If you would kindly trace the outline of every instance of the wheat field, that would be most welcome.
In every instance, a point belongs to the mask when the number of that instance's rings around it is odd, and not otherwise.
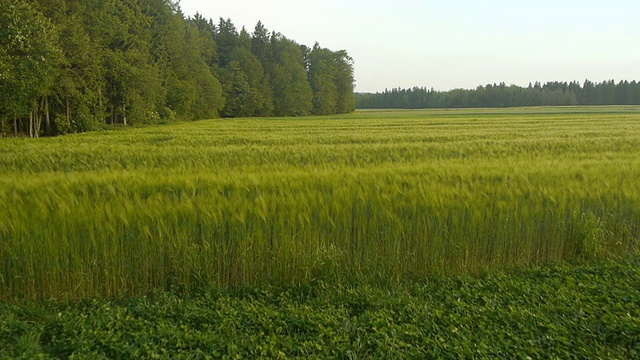
[[[603,107],[599,108],[542,108],[499,110],[360,111],[349,115],[329,117],[210,120],[37,139],[0,139],[0,299],[67,299],[140,295],[152,290],[191,291],[210,286],[233,287],[249,284],[303,284],[319,280],[333,282],[394,282],[419,280],[434,274],[471,274],[491,270],[638,253],[640,246],[640,107]]]

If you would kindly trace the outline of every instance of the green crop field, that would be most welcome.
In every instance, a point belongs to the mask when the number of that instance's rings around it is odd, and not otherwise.
[[[36,139],[0,138],[0,358],[431,358],[490,357],[497,358],[634,358],[640,355],[640,190],[640,107],[564,108],[545,108],[403,111],[363,111],[335,117],[213,120]]]
[[[636,359],[640,357],[640,263],[637,259],[579,265],[546,266],[521,272],[493,273],[477,277],[443,277],[426,282],[386,286],[360,284],[341,286],[320,282],[310,285],[281,287],[261,286],[222,291],[214,288],[192,294],[156,293],[149,296],[114,300],[94,299],[71,304],[50,301],[34,303],[0,304],[0,359],[241,359],[291,359],[458,359],[462,358],[539,359]]]
[[[177,289],[187,291],[209,286],[228,288],[246,285],[300,285],[320,280],[341,283],[363,281],[382,284],[402,280],[418,280],[431,275],[476,274],[483,271],[639,252],[640,229],[640,107],[605,107],[601,108],[541,108],[506,110],[374,111],[333,117],[214,120],[40,139],[0,139],[0,299],[72,299],[99,296],[143,295],[151,290]]]

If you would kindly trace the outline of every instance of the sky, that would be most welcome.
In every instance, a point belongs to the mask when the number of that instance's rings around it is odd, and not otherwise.
[[[198,12],[208,19],[230,18],[238,29],[244,27],[251,33],[259,20],[271,31],[279,32],[300,44],[313,46],[316,41],[323,47],[333,50],[346,50],[354,60],[356,92],[374,92],[394,88],[410,88],[415,86],[446,90],[457,88],[471,89],[483,85],[503,82],[523,86],[530,82],[569,81],[640,80],[640,0],[569,1],[463,0],[334,0],[314,1],[292,0],[234,0],[222,1],[200,0],[180,0],[180,7],[187,17]]]

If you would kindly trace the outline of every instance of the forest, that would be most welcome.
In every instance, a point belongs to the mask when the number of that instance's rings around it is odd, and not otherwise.
[[[317,43],[312,47],[301,45],[277,32],[268,30],[262,22],[257,23],[252,33],[236,27],[230,19],[214,21],[199,14],[186,18],[176,0],[0,0],[0,135],[47,136],[94,130],[117,124],[157,123],[174,119],[186,120],[225,117],[324,115],[350,112],[355,110],[353,60],[345,50],[333,51],[322,47]]]
[[[540,106],[631,105],[640,105],[640,83],[633,81],[621,81],[617,83],[613,80],[596,83],[586,80],[582,85],[578,82],[548,82],[543,85],[537,82],[526,87],[514,85],[508,86],[504,83],[483,86],[479,86],[475,89],[456,89],[448,91],[438,91],[421,87],[416,87],[409,89],[396,88],[376,93],[356,93],[356,106],[360,109],[390,108],[409,109],[432,108],[473,108],[496,107]]]

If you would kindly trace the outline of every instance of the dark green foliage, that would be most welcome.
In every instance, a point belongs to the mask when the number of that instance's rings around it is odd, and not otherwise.
[[[251,36],[243,29],[238,35],[230,21],[221,21],[217,38],[224,43],[228,43],[225,51],[220,51],[226,55],[217,72],[221,81],[226,101],[222,117],[244,117],[265,115],[271,115],[273,107],[271,97],[271,91],[261,63],[251,51]],[[226,27],[230,30],[223,31]],[[233,38],[232,43],[228,38]]]
[[[313,90],[313,112],[320,115],[333,114],[337,113],[338,97],[338,91],[335,79],[337,75],[337,65],[332,51],[322,48],[316,43],[313,49],[309,54],[309,75],[311,86]]]
[[[312,114],[312,95],[302,53],[299,45],[281,35],[270,38],[265,27],[259,22],[252,36],[243,27],[239,32],[230,19],[220,19],[217,25],[197,14],[192,18],[185,18],[176,0],[89,0],[80,2],[72,0],[0,0],[0,134],[26,134],[33,137],[87,131],[118,124],[152,123],[167,119],[194,119],[249,116],[302,115]],[[330,79],[339,89],[348,89],[347,97],[353,96],[352,63],[346,73],[331,71]],[[322,109],[322,113],[335,113],[341,107],[332,105],[329,111]]]
[[[350,113],[356,109],[356,100],[354,92],[354,64],[352,59],[345,50],[342,50],[334,53],[337,68],[336,77],[336,82],[338,94],[337,107],[337,113]]]
[[[0,303],[0,358],[203,358],[452,358],[591,358],[630,359],[640,357],[640,264],[636,258],[591,264],[551,266],[509,273],[493,273],[478,277],[446,277],[427,279],[420,283],[387,285],[357,284],[336,286],[325,283],[286,288],[264,287],[229,290],[210,289],[197,294],[157,293],[147,297],[112,301],[88,300],[73,304],[54,302]]]
[[[38,11],[35,4],[22,0],[1,0],[0,5],[0,61],[0,118],[3,130],[8,128],[8,123],[13,122],[13,132],[26,133],[33,137],[38,137],[46,110],[48,115],[48,98],[53,91],[55,79],[58,75],[61,58],[60,49],[55,40],[57,32],[51,21]]]
[[[226,101],[222,116],[227,117],[247,117],[252,115],[256,112],[257,106],[256,92],[251,87],[247,76],[238,61],[232,61],[219,71],[220,77],[224,91],[224,96]]]
[[[308,76],[305,68],[303,55],[300,47],[294,42],[278,34],[272,34],[271,41],[271,60],[268,64],[267,71],[273,93],[274,115],[279,116],[302,116],[311,114],[313,105],[312,103],[313,93],[308,81]]]
[[[371,108],[457,108],[490,107],[545,106],[600,105],[640,105],[640,83],[624,81],[620,81],[617,85],[611,80],[596,84],[586,79],[583,87],[577,82],[549,82],[543,85],[536,83],[525,88],[513,85],[507,87],[505,83],[481,86],[473,90],[458,89],[442,92],[424,88],[415,87],[411,89],[399,89],[386,90],[381,93],[360,93],[356,95],[357,107],[362,109]]]
[[[308,54],[308,69],[310,82],[313,90],[313,112],[318,115],[342,113],[348,113],[355,110],[354,82],[353,73],[353,60],[344,50],[335,52],[321,47],[316,43],[314,47]]]

